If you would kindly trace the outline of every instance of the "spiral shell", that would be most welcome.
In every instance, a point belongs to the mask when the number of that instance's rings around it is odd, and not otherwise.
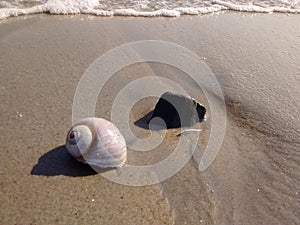
[[[111,122],[101,118],[94,118],[86,118],[80,121],[76,124],[71,127],[67,135],[66,142],[66,147],[69,153],[79,161],[85,163],[99,167],[105,168],[112,167],[119,167],[126,162],[127,152],[126,143],[124,138],[117,127]]]

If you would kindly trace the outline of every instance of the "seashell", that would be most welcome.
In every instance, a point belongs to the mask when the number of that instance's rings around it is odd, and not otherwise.
[[[112,167],[119,167],[125,163],[127,155],[126,143],[124,138],[117,127],[111,122],[101,118],[89,117],[91,118],[86,118],[80,121],[76,124],[71,127],[67,135],[66,140],[66,147],[69,153],[79,161],[87,164],[92,165],[99,167],[105,168]]]

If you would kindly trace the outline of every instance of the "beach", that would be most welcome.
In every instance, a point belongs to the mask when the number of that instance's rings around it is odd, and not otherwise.
[[[300,224],[300,218],[300,163],[300,93],[300,31],[299,14],[271,14],[224,12],[199,16],[182,16],[178,18],[108,17],[98,17],[87,15],[76,15],[70,16],[41,14],[7,19],[0,22],[0,125],[0,224],[236,224]],[[66,135],[72,124],[72,105],[78,83],[89,66],[100,56],[120,45],[141,40],[160,40],[175,43],[192,51],[205,61],[217,78],[224,95],[226,107],[226,132],[222,146],[215,160],[205,171],[199,172],[195,161],[191,159],[177,174],[160,183],[141,187],[125,186],[106,179],[86,166],[76,162],[64,149]],[[144,62],[131,65],[117,72],[106,84],[99,96],[95,113],[97,117],[110,118],[112,103],[123,86],[143,76],[171,78],[186,90],[190,96],[201,102],[209,109],[205,95],[184,72],[170,66],[152,62]],[[128,161],[132,163],[144,164],[156,162],[169,155],[177,141],[176,130],[168,130],[163,143],[146,156],[129,152]],[[156,99],[148,98],[136,104],[129,120],[132,128],[142,139],[149,131],[135,126],[134,122],[145,115],[154,108]],[[204,148],[208,140],[210,132],[210,118],[208,110],[208,119],[199,125],[203,131],[199,136],[198,145]]]

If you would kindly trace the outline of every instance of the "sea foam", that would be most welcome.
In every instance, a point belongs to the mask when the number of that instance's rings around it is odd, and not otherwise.
[[[24,15],[39,13],[62,14],[88,14],[100,16],[126,16],[155,17],[159,16],[172,17],[177,17],[181,15],[198,15],[216,12],[223,10],[230,10],[246,12],[251,12],[270,13],[274,12],[289,13],[300,13],[300,0],[289,0],[259,1],[250,1],[246,3],[242,0],[225,0],[227,1],[219,0],[177,1],[173,0],[166,1],[160,0],[136,1],[138,0],[129,1],[111,0],[113,1],[85,0],[42,0],[20,1],[14,0],[12,1],[0,1],[0,19],[4,19],[10,17]]]

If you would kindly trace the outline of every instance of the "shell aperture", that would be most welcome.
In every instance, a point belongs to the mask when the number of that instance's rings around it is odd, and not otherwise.
[[[125,163],[127,155],[126,143],[124,138],[116,126],[111,122],[101,118],[94,118],[86,118],[80,121],[76,124],[72,126],[67,135],[66,142],[66,146],[69,153],[79,161],[85,163],[99,167],[105,168],[110,167],[119,167]]]

